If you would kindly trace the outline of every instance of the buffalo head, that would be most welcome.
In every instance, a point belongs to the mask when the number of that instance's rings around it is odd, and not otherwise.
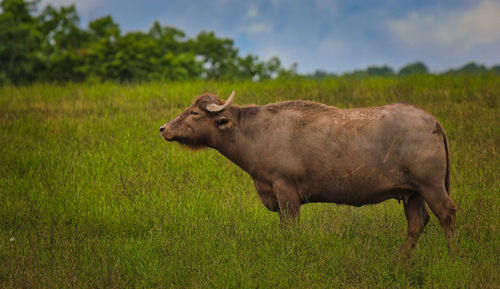
[[[176,141],[181,144],[186,145],[192,148],[198,148],[207,146],[212,147],[215,143],[219,132],[231,128],[234,124],[230,117],[224,113],[231,104],[234,98],[234,90],[225,103],[215,95],[208,93],[198,96],[190,107],[174,119],[160,127],[161,135],[168,141]]]

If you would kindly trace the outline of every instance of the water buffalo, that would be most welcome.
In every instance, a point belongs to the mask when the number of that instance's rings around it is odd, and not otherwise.
[[[414,247],[429,218],[426,203],[438,218],[448,240],[454,236],[456,206],[449,196],[449,152],[447,136],[437,119],[427,112],[407,103],[396,103],[373,108],[341,109],[309,101],[288,101],[258,106],[254,105],[240,106],[232,104],[234,97],[234,91],[225,103],[215,95],[208,93],[198,96],[187,110],[160,128],[161,135],[168,141],[174,141],[194,148],[209,147],[217,150],[249,174],[263,203],[269,210],[278,212],[283,224],[298,222],[300,205],[312,202],[329,202],[357,206],[378,203],[391,198],[402,200],[408,224],[407,238],[400,250],[407,252]]]

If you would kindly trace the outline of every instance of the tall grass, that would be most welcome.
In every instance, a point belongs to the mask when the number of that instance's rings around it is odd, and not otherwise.
[[[229,83],[223,82],[156,83],[119,85],[113,84],[70,84],[62,86],[43,84],[21,87],[0,87],[0,288],[118,288],[141,287],[182,288],[500,288],[500,201],[499,159],[500,127],[500,77],[415,76],[406,78],[335,79],[322,81],[304,80]],[[186,108],[195,96],[206,91],[216,92],[225,99],[234,88],[238,104],[261,104],[290,99],[309,99],[340,107],[375,106],[397,101],[409,101],[429,111],[442,121],[451,143],[451,196],[459,206],[457,255],[449,256],[443,232],[433,215],[409,260],[398,260],[396,252],[406,236],[406,222],[401,204],[394,200],[359,208],[329,204],[309,204],[302,207],[300,227],[289,230],[280,229],[278,215],[266,210],[260,202],[249,176],[214,150],[187,151],[172,143],[167,143],[159,136],[158,128]]]

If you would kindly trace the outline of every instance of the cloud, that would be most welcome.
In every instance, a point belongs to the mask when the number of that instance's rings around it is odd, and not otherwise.
[[[257,22],[245,26],[241,29],[243,32],[251,36],[253,36],[266,33],[271,33],[273,30],[273,26],[271,23],[267,22]]]
[[[331,14],[329,15],[337,15],[338,9],[336,1],[328,0],[315,0],[314,3],[319,12]]]
[[[322,40],[319,45],[318,48],[319,53],[325,55],[338,55],[346,53],[349,49],[349,44],[334,36],[329,36]]]
[[[274,8],[276,8],[280,6],[282,1],[283,0],[271,0],[271,3]]]
[[[265,14],[265,12],[263,16],[260,12],[258,6],[252,4],[245,10],[247,11],[243,10],[244,16],[241,21],[235,24],[234,28],[234,32],[238,33],[242,33],[253,37],[264,34],[268,34],[273,32],[273,23]]]
[[[259,16],[259,12],[257,8],[258,7],[252,6],[251,5],[247,11],[246,18],[251,19],[251,18],[255,18]]]
[[[387,25],[390,31],[404,44],[413,48],[427,48],[457,52],[461,54],[470,50],[475,47],[500,42],[500,3],[487,0],[483,0],[478,5],[467,11],[451,11],[443,13],[436,13],[429,15],[424,15],[417,12],[413,12],[403,19],[388,20]]]

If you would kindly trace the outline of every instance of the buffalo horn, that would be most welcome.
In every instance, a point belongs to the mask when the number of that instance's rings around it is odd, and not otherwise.
[[[210,112],[220,112],[226,109],[233,101],[235,92],[233,90],[230,96],[223,105],[211,104],[210,104],[206,106],[206,110]]]

